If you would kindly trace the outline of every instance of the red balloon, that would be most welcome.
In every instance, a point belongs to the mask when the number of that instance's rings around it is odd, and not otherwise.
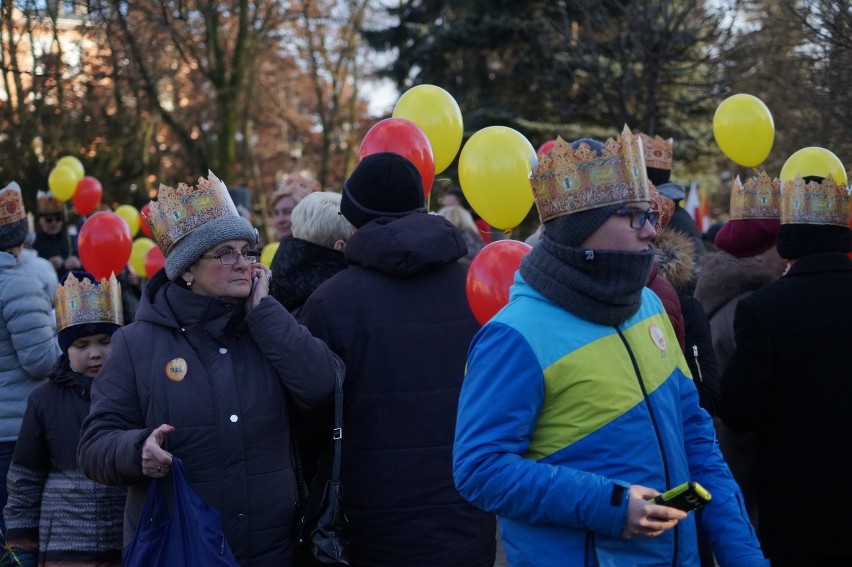
[[[141,217],[139,225],[144,235],[148,237],[153,239],[153,234],[147,220],[150,208],[150,204],[145,204],[140,210],[140,217]]]
[[[146,278],[150,279],[161,269],[165,266],[165,259],[164,255],[158,246],[154,246],[147,252],[144,264]]]
[[[362,142],[359,154],[359,161],[369,155],[382,152],[391,152],[399,154],[412,162],[420,173],[425,197],[429,196],[435,175],[434,153],[428,138],[421,128],[411,121],[401,118],[389,118],[376,123],[367,133]]]
[[[112,273],[118,275],[125,267],[129,259],[132,247],[132,240],[127,223],[117,214],[107,211],[103,211],[94,214],[84,222],[79,232],[78,245],[79,256],[84,268],[98,279],[109,278]]]
[[[78,213],[82,216],[86,216],[98,207],[101,201],[103,191],[101,184],[96,178],[89,176],[85,176],[77,182],[76,188],[72,197],[72,201]]]
[[[466,283],[466,293],[469,305],[478,322],[483,325],[508,303],[509,295],[509,289],[513,282],[515,273],[519,267],[522,259],[532,248],[528,245],[520,241],[510,240],[499,240],[485,246],[473,259],[468,269]]]
[[[537,156],[545,155],[551,151],[556,142],[555,138],[554,140],[550,140],[542,144],[537,151]]]

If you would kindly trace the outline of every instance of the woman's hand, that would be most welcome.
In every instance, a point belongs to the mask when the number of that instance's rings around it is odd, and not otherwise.
[[[652,537],[657,536],[677,525],[678,521],[686,518],[687,513],[678,509],[650,503],[648,500],[660,494],[659,492],[650,488],[638,485],[631,485],[629,491],[628,513],[626,525],[621,537],[625,539],[629,539],[637,535]]]
[[[271,270],[267,268],[261,263],[255,263],[251,265],[252,289],[246,301],[246,313],[253,308],[265,297],[269,295],[269,286],[271,278]]]
[[[142,471],[144,475],[153,478],[161,478],[167,475],[170,471],[170,467],[172,460],[172,455],[160,447],[166,435],[174,431],[174,427],[167,424],[163,424],[153,431],[145,441],[142,450]]]

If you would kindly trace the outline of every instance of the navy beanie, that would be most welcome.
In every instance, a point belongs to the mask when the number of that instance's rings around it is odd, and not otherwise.
[[[5,251],[23,244],[28,233],[28,223],[26,218],[0,227],[0,251]]]
[[[58,342],[63,354],[67,355],[68,349],[74,342],[83,337],[100,334],[112,335],[119,327],[117,323],[101,322],[96,323],[83,323],[76,325],[72,325],[63,329],[57,333]],[[73,274],[77,280],[81,281],[85,278],[95,284],[99,283],[92,274],[82,271],[70,271],[63,275],[60,285],[64,285],[69,274]]]
[[[381,217],[399,218],[415,212],[426,212],[424,191],[420,174],[412,162],[398,154],[390,152],[381,152],[364,157],[344,184],[340,208],[341,213],[354,227],[359,228],[371,221]]]

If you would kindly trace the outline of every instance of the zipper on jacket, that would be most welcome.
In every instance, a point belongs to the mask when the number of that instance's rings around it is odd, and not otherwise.
[[[697,368],[697,381],[700,383],[704,381],[702,376],[701,369],[699,361],[698,349],[698,345],[692,345],[693,354],[696,370]]]
[[[634,354],[626,338],[619,327],[614,326],[629,356],[639,385],[648,410],[649,415],[660,450],[663,463],[666,490],[672,489],[667,456],[665,448],[657,419],[636,359]],[[674,533],[674,547],[672,559],[672,563],[673,567],[677,565],[679,546],[679,526],[673,527]]]

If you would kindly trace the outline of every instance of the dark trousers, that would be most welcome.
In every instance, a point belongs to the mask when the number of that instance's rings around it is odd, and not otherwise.
[[[15,446],[15,442],[2,442],[0,445],[0,547],[5,546],[5,523],[3,517],[3,510],[6,505],[8,497],[7,484],[6,480]]]

